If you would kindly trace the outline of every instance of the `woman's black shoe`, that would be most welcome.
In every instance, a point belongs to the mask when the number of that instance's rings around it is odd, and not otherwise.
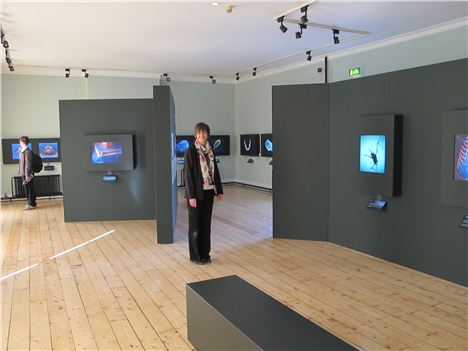
[[[205,262],[202,260],[192,260],[191,262],[198,265],[203,265]]]
[[[209,258],[203,258],[202,261],[204,263],[211,263],[211,259]]]

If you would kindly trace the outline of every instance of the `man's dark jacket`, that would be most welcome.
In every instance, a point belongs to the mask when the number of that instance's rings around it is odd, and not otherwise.
[[[185,191],[185,197],[188,199],[194,198],[198,200],[203,200],[203,179],[201,170],[200,165],[198,151],[193,143],[187,150],[184,156],[184,173],[186,190]],[[214,165],[215,169],[214,177],[214,181],[215,191],[218,195],[223,193],[220,176],[216,161],[215,155]]]

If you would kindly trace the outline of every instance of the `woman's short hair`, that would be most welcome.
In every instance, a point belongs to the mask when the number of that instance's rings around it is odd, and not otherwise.
[[[20,141],[27,145],[29,144],[29,137],[27,136],[21,136],[19,139]]]
[[[210,128],[206,123],[200,122],[196,124],[194,128],[194,132],[195,136],[199,131],[205,131],[210,137]]]

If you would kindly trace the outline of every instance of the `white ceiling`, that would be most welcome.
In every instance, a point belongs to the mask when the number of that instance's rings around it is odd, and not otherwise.
[[[112,2],[32,2],[2,1],[2,26],[10,45],[10,54],[16,69],[22,66],[31,66],[87,68],[91,70],[105,70],[159,73],[167,72],[178,75],[207,75],[226,76],[272,62],[266,69],[305,59],[304,51],[311,49],[314,57],[413,32],[465,18],[468,14],[467,1],[448,2],[444,1],[417,2],[397,1],[337,2],[320,0],[310,5],[308,13],[309,22],[318,23],[367,31],[368,35],[346,41],[353,34],[341,32],[339,45],[333,45],[332,34],[330,29],[308,28],[301,39],[294,39],[299,25],[284,23],[290,29],[283,35],[274,17],[304,2],[231,2],[234,6],[232,13],[227,14],[223,3],[214,7],[211,2]],[[299,19],[301,12],[297,11],[286,18]],[[280,58],[289,56],[287,60],[275,61]]]

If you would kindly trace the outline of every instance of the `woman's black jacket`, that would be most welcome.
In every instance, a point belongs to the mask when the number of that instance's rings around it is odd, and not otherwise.
[[[194,198],[198,200],[203,200],[203,179],[199,159],[198,152],[194,144],[191,144],[187,150],[184,156],[184,173],[186,190],[185,191],[185,198],[189,199]],[[218,195],[223,193],[220,176],[215,157],[214,164],[215,168],[214,179],[215,191]]]

